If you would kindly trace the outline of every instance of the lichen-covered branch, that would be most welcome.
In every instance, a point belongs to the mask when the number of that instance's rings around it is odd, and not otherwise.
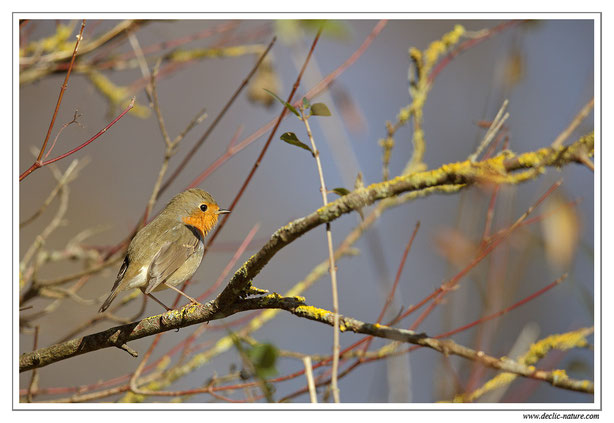
[[[431,191],[434,187],[464,184],[464,187],[481,182],[516,184],[536,178],[545,166],[558,167],[574,162],[581,163],[582,155],[592,156],[594,148],[594,133],[589,133],[569,146],[554,148],[544,148],[537,151],[517,155],[507,150],[495,157],[475,163],[468,160],[458,163],[446,164],[437,169],[399,176],[391,180],[378,183],[356,190],[304,217],[291,222],[276,231],[268,242],[237,271],[225,289],[217,299],[221,305],[228,304],[238,297],[244,297],[249,295],[252,280],[278,251],[315,227],[333,221],[342,215],[359,209],[380,200],[408,192]]]
[[[79,355],[105,348],[114,347],[120,348],[128,342],[171,330],[175,330],[185,327],[201,323],[224,318],[242,311],[273,308],[288,308],[302,304],[303,299],[299,297],[282,297],[275,294],[242,300],[229,305],[222,310],[214,305],[215,301],[202,305],[189,305],[178,310],[172,310],[163,314],[149,317],[142,320],[111,328],[104,331],[74,339],[21,355],[19,364],[21,372],[41,367]]]
[[[276,294],[271,294],[267,296],[238,300],[223,311],[218,310],[209,303],[205,305],[189,305],[179,310],[174,310],[125,325],[112,328],[105,331],[79,338],[21,355],[20,360],[20,372],[42,367],[64,359],[103,348],[116,347],[127,350],[134,356],[136,352],[127,347],[126,343],[147,336],[204,322],[223,318],[242,311],[273,308],[287,311],[299,317],[330,325],[334,325],[334,312],[306,305],[302,297],[282,297]],[[510,359],[493,357],[486,354],[458,344],[451,340],[431,338],[425,334],[378,324],[367,323],[350,317],[339,315],[340,328],[341,332],[354,332],[426,347],[448,355],[456,355],[479,363],[487,367],[546,382],[561,388],[588,393],[594,393],[593,382],[572,379],[559,373],[544,371]],[[588,329],[582,333],[585,338],[592,330]],[[152,392],[153,395],[164,395],[164,392]]]
[[[594,383],[587,380],[577,380],[569,378],[560,372],[553,372],[536,369],[535,367],[507,358],[497,358],[458,344],[451,340],[431,338],[425,334],[378,324],[366,323],[350,317],[340,316],[340,327],[343,332],[349,331],[422,346],[433,349],[446,355],[456,355],[479,363],[487,367],[546,382],[554,386],[571,390],[589,393],[594,393]],[[301,305],[287,310],[298,316],[333,326],[333,312],[306,305]],[[592,332],[592,328],[586,328],[582,333],[583,339]]]
[[[575,348],[586,348],[588,345],[587,336],[591,335],[594,331],[593,327],[583,328],[561,334],[551,335],[531,345],[528,352],[516,360],[519,363],[529,366],[531,366],[541,359],[551,350],[556,349],[560,351],[565,351]],[[453,402],[472,402],[481,397],[485,394],[497,388],[508,386],[517,378],[518,374],[508,373],[498,373],[497,375],[472,392],[458,394],[454,397]],[[570,381],[565,370],[561,369],[550,370],[550,372],[557,387],[559,381],[568,381],[578,388],[577,390],[584,391],[589,388],[592,394],[593,387],[593,383],[586,381]]]

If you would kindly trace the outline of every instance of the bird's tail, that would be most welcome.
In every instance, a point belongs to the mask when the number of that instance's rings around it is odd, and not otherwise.
[[[104,312],[115,298],[120,291],[120,282],[122,281],[130,262],[128,254],[124,260],[118,274],[115,282],[113,286],[110,294],[99,309],[99,313]]]
[[[108,308],[119,292],[119,290],[117,289],[113,289],[109,296],[107,298],[102,305],[99,310],[99,314],[103,312]]]

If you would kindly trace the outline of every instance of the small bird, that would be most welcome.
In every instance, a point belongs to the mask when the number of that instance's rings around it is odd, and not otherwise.
[[[98,311],[103,313],[119,293],[129,289],[138,288],[168,310],[166,306],[154,297],[150,292],[170,288],[177,291],[195,303],[198,301],[174,287],[189,279],[200,265],[204,251],[204,239],[217,223],[220,214],[230,213],[229,209],[221,209],[210,194],[200,189],[190,189],[175,196],[159,215],[137,233],[131,242],[110,294]]]

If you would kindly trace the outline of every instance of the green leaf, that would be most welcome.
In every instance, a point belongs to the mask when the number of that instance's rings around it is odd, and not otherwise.
[[[315,116],[331,116],[331,113],[328,108],[324,103],[316,103],[310,106],[311,114]]]
[[[264,89],[268,94],[272,96],[288,109],[290,111],[296,115],[297,117],[301,117],[298,111],[291,105],[283,100],[274,93],[266,89]]]
[[[255,372],[262,378],[267,378],[277,374],[276,364],[279,354],[277,349],[274,345],[266,343],[267,344],[259,344],[248,350],[247,355],[254,367]]]
[[[309,100],[305,97],[303,97],[302,100],[302,104],[304,109],[308,109],[310,108],[310,104]]]
[[[308,151],[313,155],[315,155],[310,147],[299,140],[294,133],[290,132],[286,132],[280,136],[280,139],[285,142],[292,145],[302,148]]]
[[[344,196],[350,193],[351,192],[347,189],[342,187],[338,187],[333,189],[332,192],[340,196]]]

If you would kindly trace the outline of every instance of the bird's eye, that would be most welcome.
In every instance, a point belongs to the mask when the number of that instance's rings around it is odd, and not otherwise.
[[[208,206],[205,204],[201,204],[200,207],[201,211],[205,212],[207,210]]]

